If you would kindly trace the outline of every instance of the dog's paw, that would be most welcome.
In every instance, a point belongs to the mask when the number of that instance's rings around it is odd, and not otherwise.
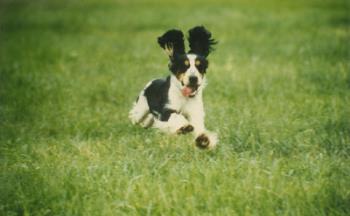
[[[190,124],[186,125],[178,129],[176,133],[179,134],[184,134],[192,132],[194,129],[195,128],[191,125]]]
[[[196,141],[196,146],[202,149],[204,149],[208,147],[209,143],[209,139],[207,135],[203,134],[202,134],[198,136],[195,141]]]
[[[197,147],[203,149],[212,149],[216,146],[217,142],[217,135],[215,133],[207,132],[205,133],[203,133],[196,137],[198,138],[195,139],[196,145]]]
[[[178,130],[189,125],[188,121],[183,116],[179,114],[173,113],[170,117],[168,121],[169,126],[170,128],[170,132],[175,134],[179,131]]]

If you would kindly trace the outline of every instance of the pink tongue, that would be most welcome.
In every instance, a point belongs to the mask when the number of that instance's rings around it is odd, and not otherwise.
[[[191,95],[192,91],[192,89],[188,87],[184,87],[182,90],[182,92],[183,96],[188,97]]]

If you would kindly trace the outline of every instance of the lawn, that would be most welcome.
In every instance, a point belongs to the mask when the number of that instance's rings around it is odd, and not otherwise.
[[[85,215],[331,215],[350,215],[350,31],[349,0],[332,0],[246,1],[242,0],[192,1],[179,0],[163,1],[149,0],[136,1],[116,0],[58,1],[0,0],[0,215]],[[145,129],[132,125],[128,118],[128,112],[139,91],[151,79],[166,76],[168,59],[156,42],[156,38],[172,27],[185,31],[196,25],[205,25],[219,42],[215,51],[209,56],[208,85],[204,93],[207,127],[218,133],[220,141],[216,150],[208,151],[196,148],[192,136],[167,135],[152,129]]]

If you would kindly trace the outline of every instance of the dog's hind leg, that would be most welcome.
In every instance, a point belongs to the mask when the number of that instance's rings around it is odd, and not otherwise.
[[[153,117],[150,113],[150,112],[146,97],[142,94],[144,93],[142,92],[137,99],[129,113],[129,117],[133,124],[142,124],[140,125],[147,128],[152,120],[150,117],[154,118]]]
[[[152,113],[147,113],[149,114],[145,114],[147,115],[141,120],[140,125],[145,128],[148,128],[152,126],[154,122],[154,117]]]

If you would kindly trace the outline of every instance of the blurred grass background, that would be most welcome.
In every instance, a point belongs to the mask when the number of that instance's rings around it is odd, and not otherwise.
[[[222,0],[214,1],[154,1],[90,0],[84,1],[0,0],[0,215],[350,215],[350,86],[349,1],[336,0],[284,1],[271,0],[265,1]],[[143,86],[151,79],[168,75],[167,58],[156,42],[156,38],[170,28],[179,28],[185,31],[196,25],[205,25],[219,42],[216,51],[210,55],[209,84],[205,92],[206,123],[209,128],[219,133],[220,141],[218,148],[211,152],[195,149],[192,136],[169,136],[154,130],[146,130],[130,125],[127,115],[132,103]]]

